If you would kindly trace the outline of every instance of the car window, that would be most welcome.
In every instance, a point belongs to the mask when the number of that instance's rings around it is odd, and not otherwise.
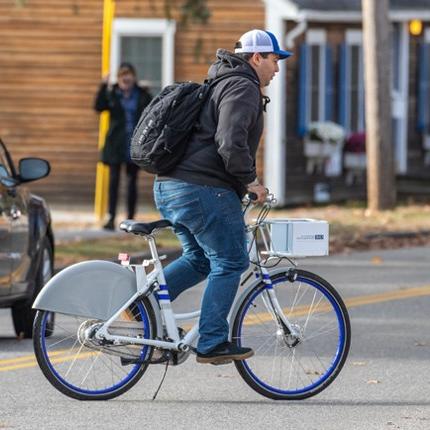
[[[0,177],[11,177],[12,175],[8,161],[4,150],[1,144],[0,146]]]

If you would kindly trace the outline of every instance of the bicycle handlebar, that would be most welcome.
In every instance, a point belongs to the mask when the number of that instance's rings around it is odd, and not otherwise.
[[[258,198],[257,194],[252,192],[250,192],[245,195],[244,201],[245,205],[247,203],[251,203],[255,204]],[[277,200],[275,197],[272,193],[268,192],[264,205],[274,206],[277,202]]]

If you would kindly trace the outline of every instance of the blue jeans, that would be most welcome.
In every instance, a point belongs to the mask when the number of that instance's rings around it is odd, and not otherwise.
[[[183,247],[182,256],[168,265],[164,270],[171,300],[173,300],[182,292],[207,278],[207,284],[202,301],[199,328],[200,337],[197,348],[199,353],[208,353],[218,345],[228,340],[229,332],[227,317],[233,303],[239,284],[241,274],[249,267],[249,258],[246,247],[245,225],[240,200],[236,193],[227,189],[193,184],[174,180],[168,181],[156,181],[154,185],[155,202],[163,217],[173,223],[175,232]]]

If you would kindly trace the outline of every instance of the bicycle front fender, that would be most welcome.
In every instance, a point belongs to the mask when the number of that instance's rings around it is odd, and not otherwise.
[[[54,276],[41,290],[33,304],[34,309],[43,310],[103,320],[107,320],[128,301],[137,290],[135,275],[130,270],[115,263],[95,260],[75,264],[63,270]]]
[[[260,276],[259,278],[253,280],[244,290],[238,297],[235,301],[231,311],[228,318],[230,330],[229,339],[232,340],[232,335],[233,325],[240,308],[243,302],[248,295],[250,291],[263,282]],[[272,277],[279,274],[288,274],[288,270],[291,269],[291,266],[287,267],[279,267],[269,271],[269,276]]]

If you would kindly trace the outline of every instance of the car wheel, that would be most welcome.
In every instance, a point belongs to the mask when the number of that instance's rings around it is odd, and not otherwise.
[[[37,295],[45,284],[53,276],[53,253],[51,244],[48,238],[46,236],[42,243],[42,255],[36,275],[35,280],[35,286],[34,293],[30,299],[15,304],[12,308],[12,317],[16,335],[21,338],[32,338],[33,322],[35,317],[36,311],[32,309],[32,305]],[[48,333],[52,335],[54,328],[54,314],[51,314],[48,318],[47,325]]]

